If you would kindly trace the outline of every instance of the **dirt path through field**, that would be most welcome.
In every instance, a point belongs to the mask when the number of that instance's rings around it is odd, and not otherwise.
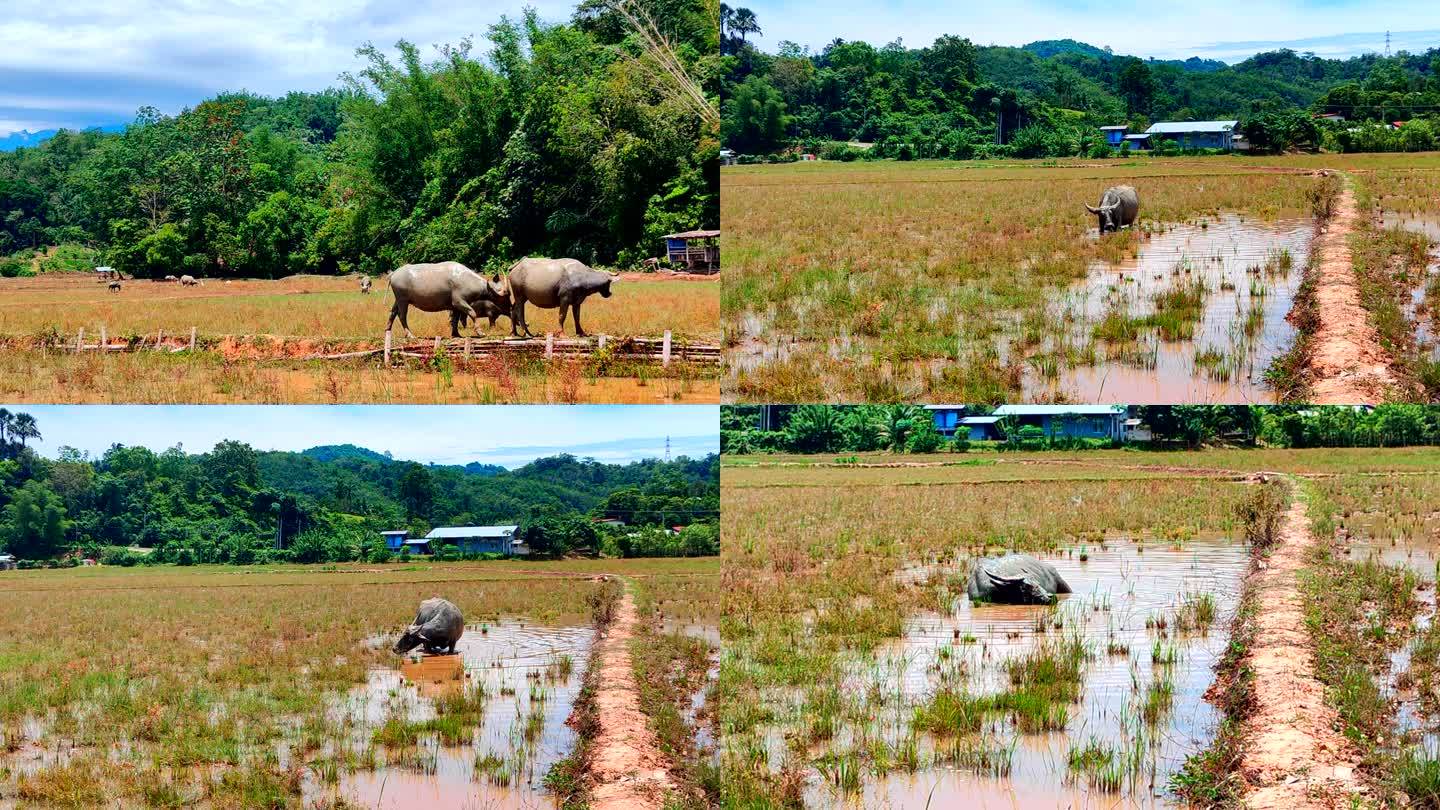
[[[1324,701],[1325,687],[1314,675],[1311,641],[1305,625],[1303,599],[1296,574],[1304,567],[1306,554],[1315,544],[1303,502],[1296,497],[1283,517],[1277,546],[1265,566],[1252,573],[1258,606],[1249,658],[1254,677],[1255,705],[1246,722],[1246,742],[1240,768],[1249,787],[1245,806],[1258,809],[1325,808],[1348,806],[1350,797],[1363,789],[1355,771],[1358,755],[1350,743],[1338,730],[1338,714]]]
[[[599,728],[590,748],[589,767],[593,784],[591,810],[659,810],[664,807],[667,796],[675,795],[676,787],[670,777],[668,760],[659,749],[657,741],[640,706],[629,646],[636,633],[639,620],[633,597],[626,588],[604,638],[599,643],[599,666],[595,704]]]
[[[1317,257],[1314,299],[1319,324],[1310,339],[1309,366],[1311,385],[1311,401],[1318,404],[1375,404],[1384,400],[1386,392],[1399,384],[1391,368],[1391,359],[1381,346],[1367,311],[1362,305],[1353,267],[1349,239],[1357,225],[1359,214],[1351,181],[1347,176],[1330,218],[1313,246]]]

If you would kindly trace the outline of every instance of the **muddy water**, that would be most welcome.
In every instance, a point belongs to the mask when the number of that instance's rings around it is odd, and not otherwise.
[[[913,775],[895,772],[866,784],[863,794],[850,800],[866,807],[1055,807],[1156,806],[1166,804],[1165,783],[1189,755],[1207,745],[1220,717],[1202,697],[1213,679],[1213,668],[1223,654],[1248,557],[1242,543],[1217,538],[1187,542],[1183,549],[1123,541],[1087,547],[1088,562],[1079,562],[1079,547],[1048,557],[1075,591],[1056,606],[972,606],[965,599],[950,613],[913,616],[907,621],[904,640],[881,653],[873,668],[895,678],[904,717],[937,689],[936,671],[963,665],[969,692],[992,695],[1006,688],[1005,662],[1034,649],[1041,639],[1036,625],[1046,624],[1045,635],[1059,635],[1052,623],[1059,617],[1068,632],[1079,631],[1093,656],[1086,664],[1080,704],[1072,706],[1064,732],[1020,734],[1006,721],[991,729],[998,743],[1015,746],[1008,779],[947,768],[932,768]],[[1147,771],[1137,785],[1128,781],[1120,794],[1103,794],[1070,777],[1066,764],[1069,750],[1093,738],[1125,751],[1135,723],[1130,721],[1151,682],[1164,669],[1151,661],[1155,640],[1175,649],[1173,709],[1146,743]],[[1186,594],[1209,593],[1215,598],[1216,616],[1207,633],[1177,634],[1173,615]],[[837,800],[828,787],[812,787],[813,806],[825,806]],[[1146,628],[1147,619],[1164,615],[1170,626],[1164,635]],[[868,682],[874,673],[860,672],[856,684]],[[897,738],[903,735],[903,719],[893,727]],[[933,750],[936,741],[923,739],[921,748]]]
[[[1071,401],[1150,404],[1182,402],[1235,403],[1272,401],[1274,396],[1262,380],[1270,361],[1287,351],[1295,338],[1294,328],[1285,320],[1301,281],[1314,231],[1314,219],[1292,219],[1270,223],[1246,219],[1232,213],[1202,223],[1172,225],[1137,240],[1137,256],[1115,265],[1097,261],[1057,306],[1058,313],[1068,313],[1075,325],[1069,341],[1081,347],[1089,342],[1091,329],[1117,301],[1133,318],[1154,313],[1154,295],[1182,284],[1203,280],[1208,290],[1193,340],[1163,341],[1152,333],[1128,350],[1129,360],[1104,360],[1106,351],[1118,348],[1096,341],[1101,360],[1097,365],[1062,369],[1057,380],[1045,380],[1032,368],[1026,372],[1026,399],[1052,398],[1062,394]],[[1231,372],[1227,380],[1197,365],[1196,352],[1208,349],[1228,355]],[[1290,254],[1290,270],[1282,273],[1255,272],[1283,250]],[[1244,334],[1244,322],[1252,309],[1264,313],[1261,327],[1253,336]]]
[[[1415,327],[1416,340],[1422,350],[1428,350],[1433,357],[1440,359],[1440,311],[1432,311],[1425,302],[1427,287],[1440,277],[1440,215],[1402,214],[1387,212],[1382,216],[1382,228],[1400,228],[1425,235],[1431,240],[1430,258],[1425,276],[1412,289],[1404,314]]]
[[[1426,522],[1427,533],[1422,536],[1396,537],[1384,531],[1372,531],[1371,527],[1384,525],[1383,515],[1353,514],[1343,522],[1346,527],[1356,532],[1347,548],[1348,557],[1356,562],[1371,558],[1383,564],[1411,569],[1422,583],[1415,595],[1421,606],[1412,624],[1417,636],[1426,632],[1435,620],[1437,608],[1436,578],[1440,557],[1440,515],[1431,515]],[[1419,697],[1404,675],[1410,667],[1413,642],[1389,654],[1390,669],[1382,679],[1382,692],[1396,703],[1396,727],[1412,741],[1432,751],[1440,748],[1440,725],[1421,716]]]
[[[394,765],[342,774],[337,788],[308,790],[307,805],[322,796],[339,796],[366,808],[428,808],[437,807],[532,808],[557,806],[541,784],[550,766],[570,753],[577,739],[566,723],[577,697],[594,635],[589,626],[545,627],[518,621],[504,621],[492,624],[468,626],[455,655],[409,657],[396,669],[372,669],[366,682],[333,709],[357,729],[350,745],[363,751],[373,733],[390,716],[399,714],[414,722],[435,717],[434,697],[458,689],[483,689],[487,697],[484,720],[470,745],[447,746],[423,737],[410,767]],[[507,762],[515,777],[507,784],[497,784],[475,768],[477,759],[490,754]],[[540,735],[530,742],[523,737],[528,716],[543,714]],[[564,673],[559,664],[564,656],[571,660],[570,672]]]

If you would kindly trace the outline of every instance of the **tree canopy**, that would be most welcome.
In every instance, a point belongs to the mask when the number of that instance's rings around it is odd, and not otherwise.
[[[258,451],[243,442],[223,441],[207,453],[191,454],[177,446],[161,452],[116,443],[97,458],[63,447],[54,461],[39,457],[16,436],[37,437],[37,428],[16,434],[13,424],[26,414],[0,416],[0,548],[26,559],[42,559],[73,552],[126,555],[105,549],[135,546],[153,551],[148,559],[164,562],[248,563],[275,560],[305,562],[373,559],[381,530],[408,529],[417,537],[440,525],[521,524],[523,534],[540,531],[546,539],[544,552],[718,554],[719,457],[611,464],[564,455],[538,459],[512,471],[476,463],[468,466],[424,465],[349,446],[315,448],[301,453]],[[674,527],[709,526],[690,533],[690,543],[656,539],[673,536]],[[596,526],[608,517],[625,526]]]
[[[752,14],[742,31],[738,8],[723,20],[725,62],[722,89],[726,146],[759,155],[792,145],[847,160],[841,141],[874,144],[866,156],[898,158],[1046,157],[1113,154],[1096,128],[1124,123],[1141,132],[1155,121],[1238,119],[1244,132],[1256,131],[1255,147],[1272,150],[1325,146],[1336,149],[1434,149],[1436,132],[1429,119],[1440,114],[1440,48],[1387,58],[1372,54],[1340,60],[1285,49],[1261,53],[1231,66],[1212,60],[1143,60],[1070,40],[1036,42],[1022,47],[982,46],[948,33],[917,49],[898,41],[882,45],[836,39],[816,53],[790,42],[780,42],[772,54],[761,50],[750,35],[762,30]],[[1419,122],[1407,140],[1392,128],[1365,124]],[[1314,117],[1335,112],[1348,119],[1343,127]]]
[[[145,107],[122,133],[62,131],[38,146],[0,154],[0,254],[65,242],[89,245],[120,271],[143,277],[169,274],[275,276],[297,273],[385,272],[404,263],[455,260],[478,268],[500,269],[524,255],[570,256],[592,264],[629,265],[660,251],[664,232],[718,226],[718,134],[714,120],[696,112],[696,93],[718,104],[718,31],[713,6],[699,0],[644,0],[633,4],[666,39],[659,48],[609,3],[584,0],[567,24],[543,24],[532,10],[518,20],[501,17],[488,31],[488,51],[468,40],[437,48],[433,57],[402,39],[396,61],[369,44],[358,50],[366,66],[331,89],[272,98],[245,92],[223,93],[172,116]],[[666,68],[672,58],[681,75]]]

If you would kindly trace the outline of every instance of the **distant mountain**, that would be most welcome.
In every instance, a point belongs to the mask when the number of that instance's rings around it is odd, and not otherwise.
[[[1043,58],[1064,54],[1078,54],[1104,60],[1115,58],[1129,58],[1124,55],[1071,39],[1037,41],[1024,45],[1021,49]],[[1219,60],[1191,57],[1184,60],[1145,60],[1152,64],[1174,66],[1190,72],[1213,72],[1226,68],[1227,64]]]
[[[0,138],[0,152],[13,151],[17,149],[37,146],[51,138],[61,131],[60,129],[47,129],[33,132],[25,130],[14,132]],[[86,128],[86,130],[95,129],[104,132],[122,132],[126,126],[122,124],[112,124]]]
[[[312,447],[302,451],[302,455],[327,463],[349,458],[355,458],[385,463],[393,461],[391,456],[351,444],[343,444]]]
[[[1111,51],[1071,39],[1061,39],[1059,40],[1045,40],[1033,42],[1022,46],[1023,50],[1033,53],[1042,58],[1046,58],[1065,53],[1076,53],[1101,59],[1108,59],[1114,56]]]
[[[301,455],[326,463],[350,459],[358,459],[386,464],[395,462],[410,463],[403,460],[397,460],[389,454],[381,453],[351,444],[318,446],[302,451]],[[457,465],[427,465],[434,468],[458,469],[469,475],[486,477],[508,472],[504,466],[471,462],[462,467]]]

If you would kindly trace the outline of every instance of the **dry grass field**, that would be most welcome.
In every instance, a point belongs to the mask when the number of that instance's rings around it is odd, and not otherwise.
[[[190,288],[162,282],[126,281],[118,294],[93,280],[72,275],[43,275],[35,278],[0,279],[0,334],[10,348],[0,351],[0,396],[17,402],[114,403],[439,403],[574,402],[639,403],[719,401],[719,384],[714,367],[616,362],[594,356],[581,360],[492,357],[467,364],[458,356],[441,363],[407,361],[387,370],[374,357],[307,362],[309,356],[380,347],[391,298],[382,280],[370,295],[361,295],[353,278],[295,277],[271,281],[210,281]],[[712,278],[627,274],[610,299],[596,298],[585,305],[583,325],[593,335],[655,337],[671,331],[676,344],[718,342],[719,280]],[[103,332],[108,342],[154,342],[163,335],[182,349],[194,328],[200,350],[193,354],[67,352],[83,329],[87,343],[95,344]],[[449,337],[448,316],[411,310],[411,326],[418,338]],[[531,310],[527,315],[536,334],[558,329],[557,310]],[[482,334],[495,338],[509,337],[509,320],[502,317],[493,328],[481,323]],[[266,340],[281,348],[261,353],[252,346]]]

